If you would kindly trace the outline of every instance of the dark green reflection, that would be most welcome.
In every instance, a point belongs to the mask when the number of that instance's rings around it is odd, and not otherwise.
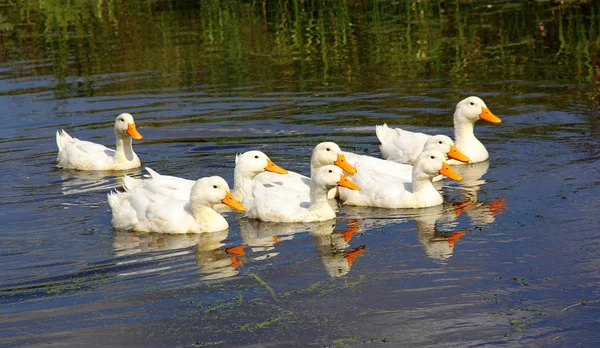
[[[119,79],[120,73],[142,73],[134,78],[122,78],[119,90],[139,90],[149,83],[158,88],[220,84],[235,86],[255,85],[257,80],[268,90],[287,85],[290,90],[307,90],[317,86],[344,85],[356,90],[393,85],[397,80],[448,79],[444,87],[452,88],[479,81],[494,80],[542,80],[591,82],[597,62],[600,2],[566,2],[560,5],[553,1],[366,1],[324,0],[235,1],[89,0],[85,1],[39,0],[16,0],[3,5],[0,16],[0,62],[21,61],[32,62],[10,72],[19,75],[53,75],[62,83],[72,77]],[[144,80],[146,74],[160,74],[160,79]],[[269,81],[277,81],[270,89]]]

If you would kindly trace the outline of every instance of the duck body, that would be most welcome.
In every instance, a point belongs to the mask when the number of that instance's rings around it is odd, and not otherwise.
[[[285,186],[257,183],[252,193],[244,198],[243,203],[247,208],[247,217],[264,221],[279,222],[308,222],[329,220],[335,218],[335,211],[329,203],[327,196],[328,191],[337,186],[343,186],[355,191],[358,187],[345,177],[341,168],[334,165],[326,165],[316,170],[310,182],[310,193],[308,197],[304,192]]]
[[[372,180],[376,180],[376,176],[380,174],[386,178],[383,180],[389,180],[389,177],[393,177],[405,182],[411,183],[412,179],[413,164],[399,163],[394,161],[381,159],[372,156],[353,154],[355,153],[343,152],[348,162],[356,167],[358,171],[368,171]],[[451,139],[444,135],[429,136],[420,151],[439,151],[446,155],[445,159],[450,158],[464,162],[469,162],[469,158],[467,157],[458,150]],[[433,181],[437,181],[442,180],[443,176],[439,175],[433,178]],[[353,175],[348,177],[352,179]]]
[[[266,171],[282,174],[287,174],[286,170],[278,166],[270,160],[267,155],[259,151],[249,151],[237,156],[234,172],[234,186],[232,192],[233,197],[237,200],[241,201],[246,194],[252,191],[254,184],[254,177],[259,173]],[[125,188],[129,191],[136,191],[141,192],[154,193],[182,200],[187,200],[190,196],[191,189],[195,181],[174,176],[162,175],[158,173],[150,168],[145,168],[150,174],[150,179],[137,179],[126,177],[124,181]]]
[[[469,163],[475,163],[484,161],[489,158],[489,154],[486,148],[475,136],[473,130],[475,122],[482,119],[492,123],[500,123],[501,119],[494,115],[480,98],[472,96],[462,100],[457,104],[454,115],[454,141],[457,149],[469,158]],[[423,133],[412,132],[398,128],[390,128],[385,124],[376,126],[376,134],[381,144],[380,149],[383,157],[387,159],[401,163],[413,163],[423,149],[425,143],[431,136]],[[449,161],[449,164],[461,164],[457,161]]]
[[[188,199],[195,181],[174,176],[160,174],[148,167],[145,167],[151,178],[143,179],[136,179],[126,175],[122,178],[124,179],[123,185],[127,192],[142,192],[148,195],[158,195],[184,201]]]
[[[387,160],[399,163],[412,165],[418,155],[422,152],[424,144],[431,136],[423,133],[407,131],[400,128],[390,128],[386,124],[376,126],[376,135],[380,142],[380,150],[383,158]]]
[[[313,176],[316,170],[326,165],[335,165],[341,168],[349,175],[356,173],[356,168],[349,163],[344,154],[338,145],[332,142],[322,142],[313,148],[311,159],[311,176]],[[310,196],[312,178],[292,171],[290,171],[285,175],[280,175],[276,173],[271,173],[265,172],[257,175],[255,181],[263,185],[272,186],[286,187],[301,193],[306,197]],[[332,195],[328,198],[334,198]]]
[[[57,162],[57,167],[66,169],[89,170],[122,170],[140,167],[141,163],[137,155],[133,150],[132,145],[132,138],[137,139],[142,139],[142,135],[137,130],[133,118],[130,114],[124,113],[117,116],[114,127],[115,135],[117,139],[116,144],[116,150],[110,149],[103,145],[87,141],[80,140],[71,136],[64,130],[58,130],[56,134],[56,141],[58,149]]]
[[[367,170],[360,170],[354,175],[352,180],[362,188],[359,192],[340,188],[340,199],[347,205],[387,208],[420,208],[438,205],[443,203],[443,198],[439,192],[433,185],[432,181],[434,177],[441,174],[457,180],[463,179],[452,170],[445,161],[445,154],[438,151],[424,151],[417,158],[413,167],[411,183],[393,176]]]
[[[218,176],[199,179],[193,186],[190,196],[187,201],[180,200],[154,193],[140,192],[108,193],[108,200],[112,213],[112,224],[115,229],[143,232],[172,233],[193,233],[222,231],[228,228],[228,224],[224,217],[214,210],[211,206],[220,202],[238,210],[244,210],[243,206],[231,195],[226,181]]]

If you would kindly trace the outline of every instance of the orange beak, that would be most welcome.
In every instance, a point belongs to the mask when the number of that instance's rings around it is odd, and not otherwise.
[[[221,200],[222,203],[232,208],[237,210],[244,211],[246,210],[244,206],[238,201],[234,198],[230,192],[227,192],[225,198]]]
[[[243,264],[243,260],[237,260],[238,256],[230,256],[231,263],[231,267],[234,268],[235,268]]]
[[[462,162],[467,164],[470,160],[470,159],[456,148],[456,146],[452,145],[451,145],[449,150],[447,154],[448,157]]]
[[[492,200],[490,200],[490,204],[488,206],[489,210],[491,211],[493,216],[496,216],[503,213],[506,209],[505,201],[503,198],[499,197],[499,198]]]
[[[451,179],[459,181],[463,179],[462,178],[459,174],[452,170],[446,162],[443,162],[442,168],[439,170],[439,174],[443,175]]]
[[[344,257],[345,257],[349,266],[351,266],[358,256],[365,252],[366,250],[366,246],[360,246],[356,248],[344,253]]]
[[[354,233],[359,232],[360,230],[360,228],[356,226],[351,225],[349,226],[348,226],[346,230],[343,231],[343,237],[345,242],[348,243],[352,238]]]
[[[238,245],[240,246],[236,246],[229,248],[227,248],[225,249],[226,253],[231,254],[235,254],[233,255],[240,256],[245,255],[244,246],[242,245]]]
[[[492,123],[500,123],[502,122],[501,119],[496,116],[486,107],[482,107],[482,111],[479,116],[482,119]]]
[[[448,246],[451,248],[453,248],[455,243],[463,236],[465,235],[465,232],[463,231],[455,231],[457,232],[453,232],[447,239]]]
[[[342,175],[341,176],[340,180],[337,183],[337,185],[353,190],[360,190],[360,187],[348,179],[346,176]]]
[[[455,216],[459,216],[464,212],[472,208],[469,207],[475,203],[471,200],[468,200],[464,202],[456,202],[452,203],[453,208],[454,206],[455,212]]]
[[[266,171],[272,172],[280,174],[287,174],[288,172],[288,171],[280,167],[273,162],[269,159],[267,159],[267,166],[263,169]]]
[[[344,155],[340,153],[337,157],[336,161],[333,163],[348,173],[353,174],[355,174],[357,171],[355,167],[349,164],[346,160]]]
[[[126,132],[133,138],[137,140],[139,140],[143,138],[143,136],[138,132],[134,123],[129,123]]]

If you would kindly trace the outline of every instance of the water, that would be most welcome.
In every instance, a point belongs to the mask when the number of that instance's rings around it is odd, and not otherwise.
[[[207,6],[189,2],[93,2],[73,7],[40,1],[28,4],[3,4],[1,41],[0,100],[2,104],[0,209],[0,343],[4,346],[90,345],[99,346],[479,346],[497,344],[516,346],[593,346],[597,343],[600,302],[598,259],[600,128],[597,105],[599,8],[592,4],[515,3],[449,2],[442,5],[404,1],[392,4],[330,2],[246,4],[219,2]],[[391,210],[342,207],[336,221],[302,225],[263,224],[227,212],[230,229],[220,234],[175,236],[113,231],[106,194],[119,186],[122,173],[88,173],[56,169],[55,131],[62,127],[77,137],[114,147],[113,120],[120,111],[133,114],[144,139],[133,144],[145,167],[191,179],[219,174],[231,183],[235,154],[258,148],[286,169],[308,173],[311,148],[322,140],[336,141],[344,150],[380,156],[373,125],[384,123],[422,132],[452,134],[452,112],[457,102],[469,95],[479,95],[504,123],[497,125],[478,123],[475,132],[492,154],[489,162],[457,168],[465,179],[461,182],[443,181],[445,205],[419,210]],[[145,174],[142,168],[124,172],[138,178]]]

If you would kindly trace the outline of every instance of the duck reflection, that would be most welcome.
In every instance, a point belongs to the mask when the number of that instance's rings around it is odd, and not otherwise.
[[[420,209],[386,209],[344,206],[345,213],[348,217],[355,218],[351,225],[363,231],[384,226],[390,224],[397,224],[414,219],[418,239],[428,257],[437,261],[445,262],[452,256],[457,242],[466,234],[468,229],[457,229],[459,218],[463,213],[467,215],[471,221],[471,227],[484,226],[493,223],[498,215],[503,213],[506,209],[506,201],[500,197],[483,201],[479,201],[478,194],[485,182],[482,178],[489,168],[489,161],[477,163],[453,166],[454,170],[464,178],[459,183],[458,191],[460,197],[458,201],[428,208]]]
[[[326,272],[331,277],[340,277],[346,275],[357,258],[366,251],[366,246],[363,245],[350,249],[350,242],[356,233],[360,231],[358,227],[349,225],[347,229],[343,230],[335,230],[336,220],[331,220],[327,221],[312,223],[309,230],[313,236],[318,256],[323,264]]]
[[[91,171],[69,170],[63,169],[59,170],[61,177],[62,194],[67,195],[78,194],[92,191],[103,190],[107,191],[114,188],[120,188],[123,184],[123,175],[136,176],[140,176],[142,172],[138,167],[133,169],[120,171]]]
[[[295,234],[309,232],[313,235],[318,255],[327,273],[332,277],[338,277],[347,274],[357,257],[367,249],[364,245],[350,250],[350,242],[359,228],[355,226],[350,226],[345,230],[335,230],[336,223],[335,219],[322,222],[304,223],[282,223],[266,222],[252,219],[238,218],[243,244],[254,253],[259,254],[252,260],[261,260],[273,257],[280,253],[276,250],[276,244],[282,241],[293,239]]]
[[[249,248],[254,253],[258,255],[251,258],[254,260],[264,260],[276,256],[280,253],[275,250],[275,245],[281,241],[292,240],[294,234],[308,231],[308,224],[292,223],[283,223],[267,222],[253,219],[239,218],[238,221],[243,244]]]
[[[442,205],[421,210],[414,217],[416,225],[417,237],[424,250],[425,254],[430,258],[437,261],[447,261],[453,255],[455,244],[458,240],[466,234],[466,230],[454,230],[458,223],[453,209],[451,205]]]
[[[398,224],[411,220],[415,220],[415,225],[418,239],[425,253],[428,257],[438,261],[446,261],[451,257],[454,250],[454,245],[466,232],[460,230],[452,231],[458,224],[452,205],[439,205],[433,207],[417,209],[387,209],[375,208],[355,207],[346,210],[347,215],[352,217],[350,224],[360,230],[370,229],[391,224]]]
[[[228,236],[228,230],[217,232],[193,234],[180,234],[148,233],[125,231],[114,231],[113,238],[113,249],[116,256],[126,256],[141,253],[159,251],[178,250],[178,252],[167,255],[151,256],[150,260],[189,253],[183,249],[193,248],[196,264],[199,268],[202,280],[215,279],[231,277],[239,273],[237,269],[243,262],[244,248],[240,246],[225,248],[223,242]]]
[[[459,187],[460,201],[453,203],[454,210],[457,217],[464,213],[471,219],[472,224],[477,225],[486,225],[494,222],[496,216],[503,213],[506,209],[506,203],[504,199],[500,197],[486,201],[479,201],[478,194],[481,189],[481,185],[486,183],[482,178],[489,168],[489,161],[479,163],[454,166],[455,171],[463,177],[463,180],[459,182]]]

